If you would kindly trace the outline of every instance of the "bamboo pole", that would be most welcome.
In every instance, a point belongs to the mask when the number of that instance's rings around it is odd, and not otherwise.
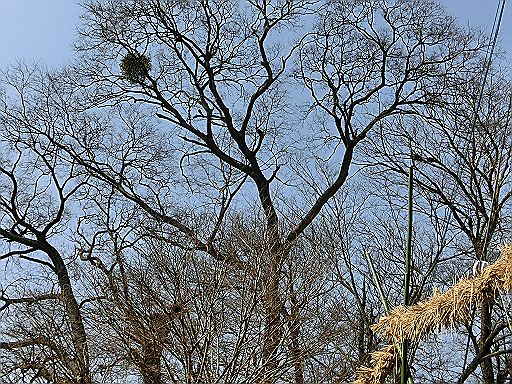
[[[409,297],[411,274],[411,266],[410,268],[411,260],[412,238],[413,208],[412,204],[413,200],[413,168],[412,164],[409,168],[408,195],[408,215],[407,230],[406,249],[405,262],[404,285],[404,307],[409,306]],[[410,381],[409,378],[409,371],[407,363],[408,356],[408,340],[404,339],[402,344],[401,363],[401,384],[405,384]]]
[[[364,254],[366,259],[369,266],[372,277],[373,280],[377,288],[382,304],[383,304],[386,315],[389,315],[390,311],[389,305],[383,291],[381,283],[377,275],[373,262],[369,253],[365,251]]]

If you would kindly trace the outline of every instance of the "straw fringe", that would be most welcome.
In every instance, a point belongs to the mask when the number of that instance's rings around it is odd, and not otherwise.
[[[450,328],[470,321],[472,310],[486,302],[495,301],[503,291],[510,292],[512,288],[512,245],[505,245],[500,248],[501,254],[499,259],[493,264],[485,268],[482,273],[474,277],[465,277],[442,294],[435,290],[429,300],[406,308],[402,306],[397,307],[387,316],[381,318],[378,323],[372,326],[373,331],[386,337],[392,345],[387,346],[382,350],[372,354],[373,368],[361,367],[357,372],[358,379],[353,384],[382,384],[398,363],[399,352],[396,346],[405,340],[419,341],[435,331],[439,331],[443,328]]]
[[[371,356],[372,368],[360,367],[357,371],[357,378],[352,384],[378,384],[383,383],[388,375],[391,374],[397,365],[400,357],[400,351],[394,344],[385,346],[383,349],[372,353]]]

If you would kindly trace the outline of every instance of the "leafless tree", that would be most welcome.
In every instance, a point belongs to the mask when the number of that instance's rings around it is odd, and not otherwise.
[[[438,109],[426,108],[427,119],[420,120],[414,117],[381,129],[376,136],[371,151],[378,163],[379,173],[401,186],[409,164],[414,164],[415,182],[418,189],[417,207],[438,207],[431,211],[430,217],[436,217],[447,227],[449,235],[452,239],[451,252],[444,256],[453,256],[466,271],[475,260],[494,261],[491,250],[510,235],[504,217],[509,215],[508,205],[512,196],[510,189],[511,141],[511,96],[508,74],[497,66],[492,69],[489,82],[485,85],[482,102],[477,109],[481,83],[481,74],[469,68],[454,79],[456,92],[440,95],[444,105]],[[510,353],[509,348],[495,345],[506,336],[502,333],[508,328],[502,321],[507,316],[508,308],[494,308],[496,319],[492,320],[492,304],[485,304],[482,309],[478,341],[472,328],[476,324],[468,324],[469,336],[475,355],[462,372],[459,382],[464,382],[480,364],[483,383],[494,383],[498,374],[496,370],[504,361],[499,355]],[[392,175],[402,175],[401,180]]]
[[[58,148],[39,134],[34,135],[30,123],[36,124],[38,130],[47,132],[62,121],[56,110],[40,105],[41,99],[25,99],[32,91],[45,93],[43,79],[30,72],[29,67],[19,67],[3,77],[4,83],[12,85],[9,95],[10,101],[2,100],[0,120],[0,244],[2,252],[0,260],[10,272],[0,286],[0,311],[2,317],[14,316],[15,320],[9,325],[0,342],[2,354],[2,375],[15,382],[24,378],[32,382],[42,379],[48,382],[86,384],[91,382],[86,334],[77,298],[67,264],[73,255],[61,245],[65,242],[58,239],[64,237],[69,229],[66,225],[71,216],[68,210],[69,202],[74,199],[87,177],[71,162],[59,162]],[[30,286],[31,276],[40,276],[46,284]],[[28,111],[39,115],[37,119],[25,120],[28,116],[22,114]],[[27,273],[30,278],[17,277],[17,270]]]
[[[278,375],[280,347],[282,343],[284,293],[280,287],[284,265],[295,243],[328,202],[345,185],[356,148],[373,128],[390,116],[412,113],[416,106],[436,105],[439,94],[446,90],[437,80],[440,76],[449,77],[462,70],[479,43],[470,35],[463,33],[436,3],[420,1],[339,1],[326,3],[309,1],[249,1],[245,3],[226,1],[192,2],[155,1],[119,2],[88,2],[79,47],[89,65],[77,70],[96,83],[90,88],[97,101],[104,99],[121,103],[132,100],[154,108],[157,117],[174,131],[184,148],[181,164],[184,175],[193,174],[194,186],[203,193],[197,167],[189,168],[187,164],[210,164],[218,162],[241,180],[251,180],[246,189],[255,188],[255,199],[266,218],[265,231],[269,247],[265,293],[263,297],[266,332],[263,342],[264,381],[273,382]],[[227,258],[215,244],[215,233],[197,230],[161,206],[156,206],[139,194],[137,186],[127,185],[118,177],[105,173],[88,159],[83,159],[91,173],[112,184],[127,197],[135,201],[155,218],[172,226],[195,243],[195,248],[217,258]],[[289,148],[300,147],[304,137],[310,142],[300,154],[303,162],[328,161],[334,169],[332,176],[312,185],[299,177],[288,164]],[[284,194],[293,194],[298,180],[302,193],[310,193],[315,197],[310,205],[303,201],[294,215],[280,216],[278,205]],[[303,115],[288,95],[293,91],[308,109],[307,127],[298,123]],[[311,21],[317,26],[313,31],[304,27]],[[321,141],[328,145],[314,148]],[[223,215],[216,214],[220,224]]]
[[[357,364],[377,344],[367,329],[378,312],[374,289],[353,252],[361,256],[362,247],[340,231],[354,226],[336,226],[336,221],[347,214],[345,204],[338,205],[336,215],[323,215],[347,185],[354,161],[374,130],[390,129],[386,121],[404,122],[404,116],[413,115],[422,121],[444,105],[442,95],[457,92],[454,79],[467,70],[482,44],[473,34],[459,28],[436,2],[415,0],[259,1],[228,1],[114,0],[86,2],[78,47],[80,64],[48,76],[25,72],[9,83],[21,96],[2,107],[2,123],[9,127],[20,127],[37,143],[46,143],[55,155],[53,160],[83,174],[74,186],[83,184],[78,227],[84,235],[79,239],[82,258],[102,282],[101,299],[86,302],[83,308],[120,344],[109,367],[117,369],[122,359],[137,369],[146,382],[163,380],[272,383],[281,380],[295,383],[349,381]],[[168,278],[184,286],[171,287],[159,302],[154,285]],[[165,276],[143,275],[158,265],[170,269]],[[190,301],[172,296],[183,290],[199,295]],[[352,344],[340,341],[352,332],[357,341]],[[183,271],[167,264],[177,257]],[[356,308],[344,314],[350,301],[358,303]],[[173,314],[176,304],[183,305],[183,314]],[[332,366],[338,356],[346,356],[345,362]],[[333,255],[339,240],[346,248]],[[246,333],[228,337],[238,327]],[[318,330],[314,329],[331,316],[336,316]],[[221,296],[222,311],[214,306]],[[208,371],[215,359],[217,371]],[[123,349],[132,352],[127,362]],[[120,332],[123,325],[135,330]]]

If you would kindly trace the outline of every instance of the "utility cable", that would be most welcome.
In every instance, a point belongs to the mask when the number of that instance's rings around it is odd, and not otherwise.
[[[478,98],[472,123],[471,127],[472,131],[474,131],[478,117],[478,111],[480,108],[483,97],[484,92],[486,83],[492,60],[492,58],[497,40],[502,20],[503,13],[506,0],[502,0],[498,5],[491,33],[491,39],[488,46],[489,47],[487,53],[485,62],[484,75]]]
[[[501,10],[499,5],[495,16],[495,20],[493,25],[493,29],[495,28],[491,49],[489,53],[485,70],[484,77],[475,111],[475,114],[472,127],[472,132],[474,131],[478,114],[483,96],[485,86],[487,78],[490,68],[495,47],[499,33],[500,28],[506,0],[501,1]],[[484,256],[483,252],[487,249],[487,244],[490,240],[489,238],[490,226],[491,218],[493,214],[497,190],[498,182],[499,166],[496,172],[495,189],[493,193],[489,218],[487,222],[487,228],[485,233],[484,242],[480,256],[479,256],[481,260]],[[496,17],[498,14],[499,9],[499,17],[496,25]],[[498,164],[501,165],[501,157]]]
[[[478,117],[478,112],[481,105],[487,79],[490,69],[495,47],[498,37],[503,15],[506,0],[499,1],[496,12],[490,37],[487,53],[485,59],[485,66],[484,75],[476,105],[473,120],[471,126],[471,131],[474,139],[474,130],[475,130]],[[496,180],[496,185],[491,204],[491,211],[487,222],[487,226],[484,237],[484,242],[480,254],[478,255],[479,261],[482,261],[487,244],[489,240],[490,220],[494,209],[495,195],[497,187],[497,177]],[[462,370],[464,372],[467,362],[470,340],[470,332],[474,322],[475,308],[473,308],[473,313],[468,330],[468,334]]]

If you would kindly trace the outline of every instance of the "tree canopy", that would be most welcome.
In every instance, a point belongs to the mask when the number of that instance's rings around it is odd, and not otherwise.
[[[394,307],[402,302],[409,166],[414,168],[414,217],[411,305],[460,279],[476,260],[495,261],[494,247],[510,238],[511,84],[505,62],[493,60],[486,84],[482,79],[489,39],[482,32],[460,25],[434,0],[244,0],[87,0],[83,5],[75,62],[55,70],[24,64],[2,70],[0,80],[6,96],[0,103],[0,264],[0,373],[6,382],[86,384],[107,382],[182,383],[348,383],[356,380],[356,369],[387,342],[369,328],[385,313],[381,295]],[[476,309],[450,342],[438,337],[410,344],[409,367],[416,382],[463,382],[504,383],[510,376],[510,303],[505,295]],[[375,275],[365,256],[375,263]]]

